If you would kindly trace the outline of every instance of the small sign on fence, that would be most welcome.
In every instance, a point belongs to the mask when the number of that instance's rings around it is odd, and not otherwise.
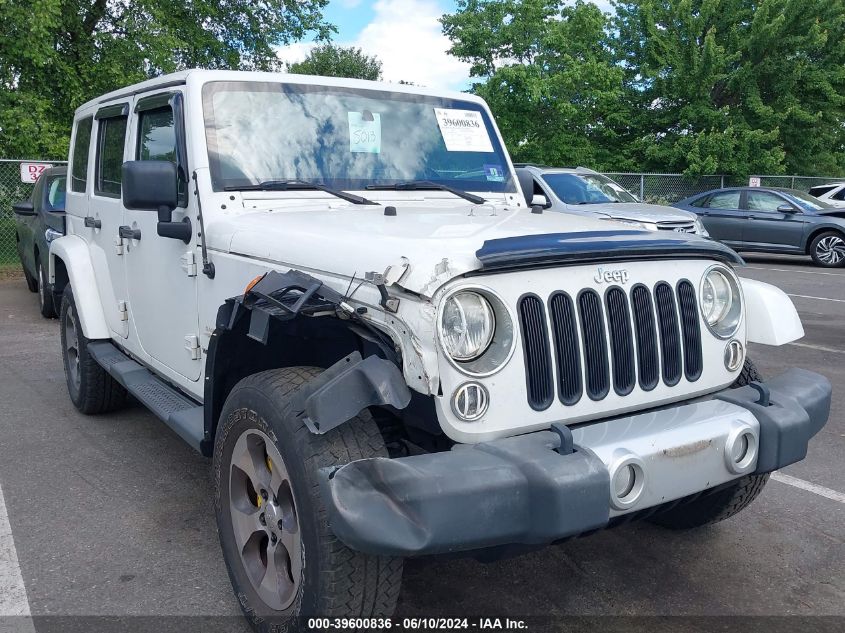
[[[21,182],[28,183],[34,183],[43,172],[54,165],[47,163],[42,163],[22,162],[20,165],[20,174]]]
[[[761,185],[761,178],[756,176],[751,176],[753,177],[749,177],[749,187],[760,187]]]

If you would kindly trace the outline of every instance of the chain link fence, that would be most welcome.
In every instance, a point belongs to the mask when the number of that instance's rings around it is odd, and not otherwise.
[[[843,178],[798,176],[780,176],[764,175],[745,178],[722,175],[708,175],[691,178],[681,174],[639,173],[606,173],[606,175],[646,202],[657,204],[672,204],[687,197],[714,189],[736,186],[749,186],[751,178],[758,178],[760,187],[782,187],[808,191],[812,186],[844,180]]]
[[[12,205],[17,202],[30,199],[34,182],[24,182],[22,178],[22,167],[32,164],[39,165],[47,164],[52,165],[63,165],[66,161],[30,160],[16,160],[0,159],[0,274],[20,269],[17,249],[15,223]],[[27,171],[25,177],[28,179],[32,177]]]
[[[750,179],[718,175],[709,175],[691,178],[678,174],[642,173],[607,173],[607,175],[644,201],[657,204],[672,204],[687,197],[713,189],[731,186],[747,186]],[[22,160],[0,159],[0,273],[19,268],[14,217],[11,206],[16,202],[28,199],[32,192],[33,182],[22,182],[21,165],[29,163],[60,165],[66,161]],[[783,176],[758,176],[761,186],[793,188],[808,191],[811,186],[842,180],[829,177]]]

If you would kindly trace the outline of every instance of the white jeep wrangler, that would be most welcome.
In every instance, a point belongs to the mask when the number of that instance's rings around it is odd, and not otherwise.
[[[69,396],[80,411],[93,414],[116,410],[131,393],[193,447],[212,459],[219,536],[232,583],[245,615],[262,631],[280,616],[387,616],[395,609],[404,556],[465,552],[489,557],[541,546],[641,516],[676,529],[697,526],[736,514],[760,492],[770,472],[801,459],[829,414],[831,388],[825,378],[796,368],[763,383],[746,357],[747,341],[778,346],[804,335],[792,302],[774,286],[738,278],[732,268],[742,260],[730,249],[700,237],[642,231],[610,221],[548,213],[526,202],[488,107],[477,97],[402,85],[261,73],[187,71],[141,83],[85,103],[75,114],[67,202],[67,235],[51,243],[49,274],[54,294],[61,299],[61,336]]]

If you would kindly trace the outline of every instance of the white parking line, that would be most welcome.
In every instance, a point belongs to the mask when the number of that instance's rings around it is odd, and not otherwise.
[[[773,472],[770,477],[776,481],[807,491],[843,504],[845,504],[845,494],[838,492],[834,490],[805,481],[801,479],[777,472]]]
[[[787,296],[800,298],[817,300],[835,302],[845,303],[844,299],[827,298],[823,297],[810,296],[795,294],[791,294],[787,293]]]
[[[22,577],[3,494],[2,487],[0,487],[0,617],[11,616],[30,616],[30,610],[25,587]]]
[[[818,271],[806,271],[791,269],[783,269],[749,266],[745,266],[738,269],[738,270],[747,269],[778,272],[786,272],[803,274],[827,275],[832,276],[845,276],[841,273],[826,272]]]
[[[845,350],[843,350],[825,346],[806,343],[793,342],[787,344],[789,345],[811,349],[819,351],[837,353],[845,353]]]

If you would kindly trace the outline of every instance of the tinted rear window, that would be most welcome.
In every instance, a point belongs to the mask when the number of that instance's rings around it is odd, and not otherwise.
[[[92,125],[92,116],[78,121],[73,151],[71,174],[71,191],[83,193],[86,191],[87,171]]]

